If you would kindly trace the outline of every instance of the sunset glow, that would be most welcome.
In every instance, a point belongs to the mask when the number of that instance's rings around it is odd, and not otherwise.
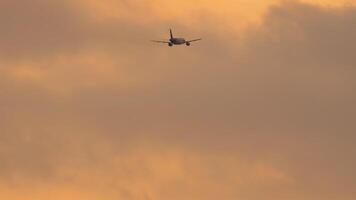
[[[356,12],[355,1],[329,0],[194,0],[188,1],[172,0],[0,0],[0,200],[15,200],[216,200],[356,200],[356,145],[356,92],[356,58]],[[168,40],[170,27],[176,36],[190,38],[204,38],[188,47],[184,45],[171,47],[150,40]]]

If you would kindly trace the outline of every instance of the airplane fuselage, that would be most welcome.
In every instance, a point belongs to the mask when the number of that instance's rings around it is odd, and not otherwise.
[[[175,45],[179,45],[186,44],[186,40],[183,38],[172,38],[170,39],[170,43],[171,43]]]

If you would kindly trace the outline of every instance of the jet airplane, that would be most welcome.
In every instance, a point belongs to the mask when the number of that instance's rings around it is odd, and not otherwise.
[[[174,45],[179,45],[186,44],[184,45],[189,46],[191,45],[191,41],[192,42],[198,41],[203,39],[200,38],[200,39],[187,40],[183,38],[176,38],[174,37],[171,29],[170,30],[170,37],[169,41],[164,41],[152,40],[152,42],[163,43],[169,44],[167,45],[171,47]]]

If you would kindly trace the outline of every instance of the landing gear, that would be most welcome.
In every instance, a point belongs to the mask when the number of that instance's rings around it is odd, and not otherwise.
[[[174,45],[172,43],[168,43],[168,46],[171,47]]]
[[[186,42],[186,46],[190,46],[191,45],[190,42]]]

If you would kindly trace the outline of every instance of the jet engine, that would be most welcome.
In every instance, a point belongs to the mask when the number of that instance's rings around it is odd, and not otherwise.
[[[191,45],[190,42],[186,42],[186,46],[190,46]]]

